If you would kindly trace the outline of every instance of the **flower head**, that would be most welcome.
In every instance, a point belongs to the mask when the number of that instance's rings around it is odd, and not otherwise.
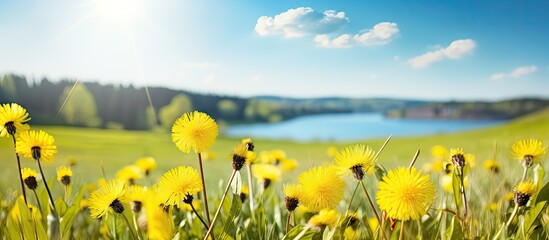
[[[527,204],[532,195],[535,194],[536,190],[536,185],[531,181],[524,181],[520,183],[514,188],[514,199],[515,203],[519,206],[523,206]]]
[[[57,168],[57,180],[63,184],[64,185],[69,185],[71,181],[72,174],[72,170],[69,168],[65,166],[60,166],[62,167]]]
[[[434,158],[446,158],[444,157],[448,156],[448,152],[447,148],[441,145],[436,145],[431,148],[431,153]]]
[[[30,126],[26,123],[31,119],[27,116],[29,115],[25,109],[19,105],[15,103],[5,104],[0,105],[0,137],[7,137],[11,135],[15,136],[16,133],[24,132],[29,130]]]
[[[327,167],[323,166],[321,167],[314,167],[302,173],[298,176],[298,180],[300,187],[300,203],[302,203],[309,208],[310,211],[316,212],[326,208],[333,208],[340,202],[343,197],[344,187],[344,181],[338,176],[337,171],[334,167]]]
[[[298,166],[298,162],[294,159],[286,158],[284,158],[280,160],[280,168],[283,173],[295,170]]]
[[[147,220],[148,223],[147,230],[148,239],[154,240],[155,239],[172,239],[174,232],[175,227],[171,215],[169,206],[164,205],[165,201],[165,196],[159,192],[157,188],[151,188],[147,198],[146,204]]]
[[[152,170],[154,170],[157,166],[155,159],[151,157],[145,157],[138,159],[135,164],[140,170],[142,172],[143,172],[148,176]]]
[[[130,204],[131,208],[133,212],[139,212],[142,208],[142,206],[146,199],[147,195],[147,188],[137,185],[132,185],[127,189],[126,194],[126,199]]]
[[[108,182],[108,183],[92,193],[89,199],[90,211],[91,217],[95,218],[99,218],[105,215],[113,212],[117,213],[121,213],[124,211],[125,195],[125,186],[124,181],[115,179]]]
[[[325,226],[333,227],[337,221],[338,217],[338,213],[333,209],[322,209],[320,212],[315,215],[309,220],[308,224],[314,227],[321,228],[321,229],[327,227]]]
[[[338,152],[338,149],[336,147],[332,146],[331,146],[327,148],[326,152],[328,156],[332,158],[335,157]]]
[[[37,188],[37,173],[35,170],[28,168],[23,168],[21,171],[22,178],[25,184],[29,189],[34,190]]]
[[[484,161],[483,165],[486,170],[491,172],[495,174],[498,174],[500,170],[501,166],[499,163],[492,159],[491,159]]]
[[[258,180],[262,182],[264,188],[268,188],[272,182],[273,182],[277,181],[281,174],[281,172],[279,168],[275,166],[268,164],[255,164],[253,165],[252,166],[252,170],[253,176],[257,178]]]
[[[240,196],[241,202],[244,202],[249,194],[249,189],[244,185],[242,185],[241,190]]]
[[[248,150],[247,144],[243,143],[239,143],[234,147],[233,151],[232,162],[232,166],[234,170],[239,171],[243,166],[246,161]]]
[[[362,144],[358,144],[353,146],[349,146],[344,149],[336,154],[335,159],[335,164],[339,167],[346,172],[352,172],[354,176],[357,180],[362,180],[364,176],[365,172],[367,172],[369,168],[375,166],[375,152],[368,146]]]
[[[255,148],[255,147],[254,143],[253,143],[251,138],[244,138],[246,139],[242,139],[241,143],[245,145],[248,151],[252,151],[253,152]]]
[[[189,153],[192,148],[197,153],[203,152],[213,145],[218,134],[218,127],[215,121],[208,115],[202,112],[194,111],[195,112],[185,113],[179,118],[176,121],[172,127],[172,140],[182,152]]]
[[[55,154],[57,153],[57,148],[54,144],[54,137],[41,130],[37,131],[30,130],[19,134],[18,135],[16,147],[16,152],[24,157],[33,159],[37,160],[41,160],[45,162],[52,162]]]
[[[378,186],[379,190],[377,194],[376,200],[381,210],[385,210],[390,218],[398,219],[404,221],[411,219],[416,220],[425,214],[428,207],[434,200],[435,194],[435,186],[429,178],[429,175],[421,175],[421,171],[417,171],[415,168],[409,169],[400,166],[398,169],[389,171],[387,175],[383,177]]]
[[[530,167],[533,163],[537,163],[546,153],[546,148],[540,140],[534,139],[524,139],[516,142],[512,145],[511,154],[518,160],[522,162],[525,167]]]
[[[143,177],[141,172],[139,168],[136,166],[132,165],[128,165],[119,170],[116,174],[116,178],[124,181],[130,185],[134,185],[135,180],[139,179]]]
[[[294,211],[297,207],[299,203],[299,185],[295,184],[285,184],[283,188],[284,189],[286,210],[290,211]]]
[[[186,199],[188,195],[193,195],[203,190],[201,179],[196,169],[190,167],[182,166],[174,168],[167,172],[159,179],[158,186],[158,191],[162,194],[168,195],[169,197],[167,201],[168,205],[180,205],[180,202]]]
[[[450,158],[455,167],[463,167],[465,166],[465,162],[464,151],[460,148],[455,148],[457,149],[452,148],[450,152]]]
[[[256,163],[257,159],[257,157],[256,153],[252,151],[248,151],[246,157],[246,164],[249,165]]]

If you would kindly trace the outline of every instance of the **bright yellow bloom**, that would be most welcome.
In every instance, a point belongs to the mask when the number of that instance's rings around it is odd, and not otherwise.
[[[280,167],[283,173],[284,173],[295,170],[298,166],[298,162],[294,159],[284,158],[280,160]]]
[[[16,152],[24,157],[37,160],[37,158],[45,162],[52,162],[55,154],[57,153],[57,148],[54,144],[54,137],[41,130],[37,132],[32,130],[30,130],[19,134],[18,135],[16,147]]]
[[[25,208],[29,208],[31,212],[32,219],[21,219],[21,215],[19,201],[14,201],[13,206],[10,211],[10,217],[15,218],[17,222],[18,221],[24,220],[33,221],[31,220],[41,221],[42,219],[42,215],[39,208],[36,206],[29,203],[28,202],[26,207],[23,201],[23,207]],[[23,196],[21,196],[19,200],[23,200]]]
[[[496,212],[499,206],[497,203],[491,203],[488,205],[488,209],[492,212]]]
[[[326,150],[328,156],[333,158],[334,157],[335,157],[338,152],[338,149],[336,147],[332,146],[331,146],[327,148],[327,152]]]
[[[433,160],[432,165],[432,169],[430,169],[434,172],[439,173],[437,172],[442,172],[444,170],[443,161],[443,159],[442,161],[440,157],[439,159]]]
[[[29,115],[25,109],[19,105],[15,103],[5,104],[0,105],[0,137],[9,136],[12,134],[15,135],[15,134],[24,132],[29,130],[30,126],[26,123],[31,119],[27,116]]]
[[[164,197],[155,187],[149,190],[148,198],[145,205],[146,209],[147,217],[147,231],[148,239],[157,240],[172,239],[174,232],[174,223],[171,217],[171,211],[169,207],[164,205],[165,201]]]
[[[80,202],[80,208],[81,210],[89,207],[89,199],[81,199]]]
[[[374,166],[376,161],[374,158],[376,153],[368,146],[362,144],[358,144],[353,146],[349,146],[344,149],[336,154],[334,162],[340,169],[343,173],[353,173],[354,177],[358,180],[362,180],[366,171],[370,168]]]
[[[248,151],[246,157],[246,164],[248,165],[253,164],[257,162],[257,158],[256,153],[252,151]]]
[[[520,183],[514,188],[514,199],[515,203],[519,206],[525,206],[528,202],[532,195],[536,194],[536,184],[533,183],[535,182],[529,181],[524,181]]]
[[[476,158],[474,154],[473,154],[467,153],[469,154],[465,154],[464,156],[466,164],[467,164],[472,168],[476,167]]]
[[[202,204],[200,200],[194,199],[192,201],[193,208],[194,207],[197,212],[201,210],[201,206]],[[188,212],[192,212],[193,211],[190,205],[191,204],[181,204],[183,205],[179,206],[180,210]]]
[[[342,200],[344,192],[344,181],[338,176],[336,168],[329,166],[324,166],[320,167],[314,167],[302,173],[298,176],[298,180],[300,187],[300,202],[307,206],[311,211],[316,212],[326,208],[333,208]]]
[[[218,127],[215,121],[208,115],[202,112],[194,111],[195,112],[185,113],[179,118],[176,121],[172,127],[172,140],[181,151],[188,153],[193,149],[197,154],[205,151],[214,144],[215,140],[218,135]]]
[[[73,174],[71,169],[65,166],[60,166],[62,167],[57,168],[57,180],[63,184],[64,185],[69,185],[71,181],[72,174]]]
[[[274,150],[270,151],[262,151],[260,154],[260,158],[262,163],[270,164],[274,165],[278,165],[282,159],[286,158],[286,153],[282,150]]]
[[[167,204],[172,205],[180,205],[180,202],[187,198],[187,195],[193,195],[203,190],[201,179],[196,169],[191,167],[183,166],[178,167],[174,168],[167,172],[159,179],[158,186],[158,190],[161,194],[170,195],[167,201]]]
[[[285,199],[285,204],[288,211],[294,211],[297,206],[298,206],[299,202],[299,185],[295,184],[285,184],[283,188],[284,189]]]
[[[210,151],[205,151],[201,153],[202,160],[203,159],[208,160],[212,161],[210,160],[215,160],[217,156],[216,152]]]
[[[21,174],[23,181],[28,188],[32,190],[34,190],[38,187],[37,178],[37,173],[35,170],[28,168],[24,168],[21,170]]]
[[[528,159],[533,163],[537,163],[546,153],[546,148],[540,140],[534,139],[525,139],[517,141],[513,144],[511,152],[517,160],[522,161]]]
[[[256,164],[252,165],[252,173],[255,178],[262,182],[264,188],[267,188],[270,184],[270,183],[278,181],[279,178],[281,174],[281,170],[277,167],[273,165],[267,164]]]
[[[150,157],[145,157],[138,159],[135,164],[145,175],[149,175],[149,174],[152,170],[156,169],[157,165],[157,164],[154,158]]]
[[[251,138],[244,138],[246,139],[242,139],[241,142],[242,144],[246,145],[248,151],[252,151],[253,152],[255,148],[255,146]]]
[[[453,193],[453,174],[446,174],[440,178],[440,183],[443,187],[446,192]],[[468,179],[467,175],[464,179],[464,187],[467,188],[468,186]]]
[[[428,207],[434,201],[435,193],[435,186],[430,180],[428,175],[421,175],[421,171],[417,171],[415,168],[409,169],[400,166],[398,169],[389,171],[387,175],[383,177],[378,186],[379,190],[377,194],[376,200],[380,209],[386,211],[389,217],[405,221],[411,219],[416,220],[425,214]]]
[[[247,145],[243,143],[238,143],[233,149],[232,162],[232,166],[234,170],[239,171],[243,166],[245,164],[248,151]]]
[[[484,168],[488,171],[490,171],[497,174],[498,173],[499,173],[501,166],[499,163],[492,159],[488,159],[490,160],[486,160],[483,164]]]
[[[332,227],[334,227],[335,223],[336,223],[339,216],[338,215],[337,211],[333,209],[322,209],[321,211],[312,217],[311,218],[308,223],[311,226],[319,228],[323,228],[327,226]]]
[[[132,211],[136,212],[140,212],[141,208],[147,197],[147,188],[137,185],[132,185],[127,189],[126,194],[126,199],[130,204]]]
[[[438,158],[446,158],[448,155],[448,151],[446,147],[440,145],[436,145],[431,148],[431,153],[433,157]]]
[[[122,205],[126,202],[125,195],[125,186],[124,181],[116,179],[108,182],[108,183],[92,193],[89,199],[90,210],[90,214],[92,218],[99,218],[107,214],[116,213],[122,213],[124,210],[124,205]]]
[[[133,185],[135,180],[139,179],[143,177],[140,170],[137,166],[132,165],[128,165],[119,170],[116,174],[116,178],[124,181],[130,185]]]

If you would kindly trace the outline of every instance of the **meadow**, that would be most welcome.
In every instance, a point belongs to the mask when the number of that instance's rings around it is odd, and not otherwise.
[[[471,220],[467,235],[455,229],[460,227],[449,213],[441,217],[441,209],[431,209],[432,219],[445,219],[445,226],[435,225],[427,220],[425,230],[415,226],[406,231],[407,238],[450,238],[460,236],[489,238],[498,230],[512,208],[502,200],[511,187],[519,182],[522,172],[522,168],[517,160],[512,159],[510,152],[511,145],[517,140],[530,138],[539,139],[546,145],[549,141],[549,109],[499,125],[479,130],[429,136],[401,138],[392,138],[377,158],[377,162],[390,171],[399,166],[407,167],[417,150],[421,151],[414,166],[429,173],[436,187],[437,197],[434,205],[452,207],[451,194],[446,193],[439,181],[443,173],[433,171],[433,157],[431,153],[433,146],[439,145],[449,148],[461,148],[467,153],[474,154],[474,159],[469,162],[469,167],[467,192],[469,199]],[[168,170],[181,165],[198,168],[196,154],[185,154],[178,150],[172,141],[168,131],[131,131],[53,126],[32,126],[32,128],[44,130],[54,136],[58,150],[53,163],[43,163],[47,178],[51,178],[53,195],[63,195],[63,186],[54,180],[56,167],[74,162],[72,184],[77,187],[96,182],[101,178],[113,179],[118,170],[142,157],[149,156],[156,160],[157,168],[151,174],[149,180],[143,179],[137,180],[137,184],[150,185],[148,181],[154,182]],[[350,145],[363,144],[371,147],[377,152],[386,139],[370,139],[353,142],[300,142],[260,139],[253,139],[256,152],[279,149],[284,151],[287,157],[297,160],[298,168],[285,174],[270,188],[272,192],[265,191],[261,194],[279,199],[265,201],[264,205],[271,204],[276,208],[282,208],[283,194],[282,187],[284,183],[296,183],[296,177],[302,172],[314,166],[324,166],[334,161],[328,154],[328,148],[334,147],[338,150]],[[231,161],[234,147],[242,140],[220,136],[208,151],[216,154],[215,160],[204,160],[205,182],[211,198],[210,208],[215,209],[231,174]],[[13,144],[10,138],[2,138],[0,142],[0,184],[4,199],[9,199],[9,192],[20,191]],[[263,214],[267,214],[263,224],[270,229],[263,237],[278,238],[284,236],[284,228],[278,225],[284,224],[286,212],[279,210],[266,209]],[[357,193],[352,208],[357,210],[365,224],[373,216],[362,194]],[[292,238],[298,236],[303,239],[319,237],[319,235],[308,234],[305,223],[307,218],[305,215],[298,219],[293,235],[289,234],[285,237]],[[366,175],[365,180],[366,189],[375,196],[378,181],[373,175]],[[243,216],[234,220],[236,228],[243,229],[244,224],[249,227],[246,216],[253,218],[252,213],[242,207]],[[496,175],[483,167],[483,161],[493,158],[501,165]],[[354,180],[346,177],[345,200],[354,193]],[[240,236],[237,232],[227,238],[253,238],[253,230],[241,230]],[[365,236],[380,238],[379,234],[372,225],[363,227],[369,231]],[[180,226],[179,237],[200,238],[200,230],[191,230],[198,235],[182,235],[181,230],[189,226]],[[224,218],[230,218],[234,204],[228,199]],[[130,238],[130,233],[122,231],[122,235],[100,235],[106,238]],[[35,167],[34,160],[22,159],[22,167]],[[333,232],[327,230],[320,235],[324,238],[336,238]],[[347,201],[342,201],[337,207],[341,214],[347,207]],[[191,229],[200,229],[200,224],[193,221],[186,223],[195,226]],[[244,168],[241,174],[243,185],[247,182]],[[390,239],[396,239],[399,234],[391,234]],[[224,232],[220,229],[215,229],[215,233]],[[489,208],[494,202],[497,207]],[[341,216],[339,223],[343,221]]]

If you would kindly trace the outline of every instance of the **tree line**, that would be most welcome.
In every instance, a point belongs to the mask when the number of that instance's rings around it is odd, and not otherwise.
[[[63,79],[56,82],[46,78],[30,82],[23,75],[6,74],[0,80],[0,103],[17,102],[33,113],[31,123],[36,124],[81,126],[107,128],[119,128],[135,130],[143,130],[161,127],[169,128],[175,119],[183,113],[194,110],[205,112],[222,123],[276,122],[303,115],[333,112],[345,112],[345,109],[329,109],[273,102],[260,99],[197,93],[188,91],[170,89],[162,87],[151,87],[147,89],[130,85],[101,84],[96,82],[78,82],[72,79]]]

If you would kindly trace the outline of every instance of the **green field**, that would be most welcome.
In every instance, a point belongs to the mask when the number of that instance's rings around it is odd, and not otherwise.
[[[139,157],[153,156],[158,161],[158,170],[151,175],[154,180],[166,170],[179,165],[197,166],[196,154],[185,154],[179,151],[171,141],[169,132],[128,131],[48,126],[33,126],[34,129],[43,129],[54,136],[58,151],[54,162],[44,164],[47,177],[55,177],[54,168],[61,165],[67,165],[70,158],[76,158],[77,164],[73,169],[74,175],[73,180],[77,186],[86,182],[93,182],[102,176],[101,165],[105,170],[107,178],[113,178],[117,170],[126,165],[134,163]],[[537,138],[549,144],[549,109],[545,111],[524,117],[508,123],[480,130],[430,136],[405,138],[394,138],[380,155],[379,162],[388,168],[401,165],[407,165],[417,149],[422,151],[416,166],[420,168],[423,163],[431,159],[430,148],[438,144],[448,147],[462,147],[466,152],[476,154],[477,166],[492,156],[494,143],[498,144],[497,160],[502,162],[503,172],[509,171],[510,175],[518,175],[517,164],[510,159],[509,148],[514,141],[523,138]],[[302,170],[331,161],[326,149],[331,145],[339,148],[357,142],[300,142],[254,139],[257,151],[279,149],[286,151],[288,157],[298,159],[299,169],[285,178],[289,180],[295,176]],[[204,163],[206,181],[209,186],[216,185],[220,178],[227,179],[231,170],[231,163],[229,158],[232,148],[239,140],[222,136],[218,138],[212,149],[217,155],[216,159]],[[0,142],[0,180],[6,187],[18,189],[16,162],[11,139],[3,138]],[[357,141],[366,144],[376,149],[380,147],[384,139]],[[22,159],[22,165],[37,168],[34,160]]]

